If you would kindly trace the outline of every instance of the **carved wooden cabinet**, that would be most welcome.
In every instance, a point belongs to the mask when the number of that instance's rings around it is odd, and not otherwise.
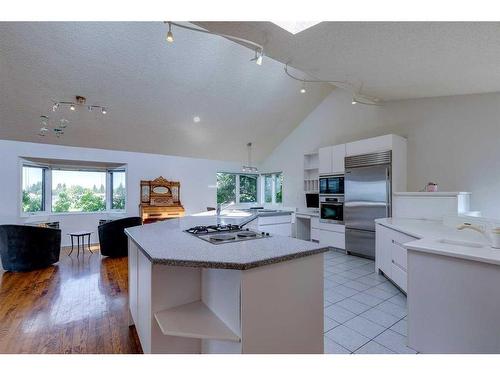
[[[140,215],[144,224],[166,219],[182,217],[186,213],[180,201],[180,182],[169,181],[161,176],[151,181],[145,180],[141,181],[141,194]]]

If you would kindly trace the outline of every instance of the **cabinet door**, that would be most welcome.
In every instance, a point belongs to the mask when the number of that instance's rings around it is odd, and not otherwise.
[[[128,265],[129,293],[129,307],[133,322],[128,322],[134,325],[137,321],[138,301],[138,279],[137,281],[138,273],[138,251],[134,243],[130,240],[128,240],[128,259],[129,267]]]
[[[349,156],[355,155],[359,155],[376,152],[390,150],[392,149],[392,135],[386,135],[382,136],[360,140],[346,144],[346,155]]]
[[[334,147],[330,146],[328,147],[320,148],[319,151],[319,174],[330,174],[333,172],[332,159],[332,152],[333,148]]]
[[[389,229],[377,224],[376,227],[376,253],[375,258],[376,268],[382,271],[387,277],[391,278],[392,268],[392,243]]]
[[[346,153],[346,145],[344,144],[340,144],[342,145],[337,145],[333,146],[332,151],[332,169],[333,173],[338,174],[343,174],[345,169],[344,165],[344,161]]]

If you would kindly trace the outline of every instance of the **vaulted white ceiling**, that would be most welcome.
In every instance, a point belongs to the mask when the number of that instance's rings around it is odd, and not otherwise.
[[[312,88],[304,95],[299,93],[300,83],[293,81],[283,73],[283,65],[266,57],[261,67],[249,61],[254,51],[223,38],[174,28],[175,43],[170,44],[165,41],[166,26],[159,22],[140,23],[128,22],[82,23],[65,22],[61,23],[0,23],[0,138],[78,146],[126,150],[239,161],[247,160],[246,142],[254,143],[254,159],[261,159],[270,153],[333,88],[329,85],[322,85]],[[64,101],[74,100],[75,95],[85,96],[88,104],[106,105],[109,111],[105,116],[83,109],[73,112],[63,108],[54,114],[51,110],[53,100]],[[48,115],[52,121],[65,117],[71,121],[65,135],[58,139],[51,135],[42,138],[37,135],[40,115]],[[195,115],[202,119],[199,123],[192,122]]]
[[[279,61],[290,64],[319,78],[330,80],[347,80],[358,85],[363,82],[363,92],[387,100],[469,94],[500,91],[500,22],[323,22],[294,35],[269,22],[202,22],[198,23],[211,30],[242,36],[263,44],[267,55]]]
[[[262,66],[249,62],[254,52],[245,47],[223,38],[174,28],[175,43],[165,42],[166,26],[159,22],[125,22],[84,23],[64,22],[60,23],[0,23],[0,138],[70,145],[242,161],[246,158],[246,142],[253,142],[255,159],[262,161],[334,88],[326,84],[309,84],[306,96],[299,93],[301,85],[283,74],[283,63],[288,63],[318,78],[349,81],[357,85],[363,82],[363,92],[387,100],[479,93],[500,91],[500,23],[483,23],[323,22],[294,35],[269,22],[195,22],[208,29],[246,38],[265,45],[266,57]],[[55,115],[51,110],[52,100],[73,100],[75,95],[87,96],[88,104],[106,105],[110,110],[105,117],[97,113],[63,110]],[[50,115],[52,121],[63,116],[72,122],[64,136],[57,140],[54,136],[38,137],[39,116],[43,114]],[[202,122],[194,123],[193,116],[199,116]]]

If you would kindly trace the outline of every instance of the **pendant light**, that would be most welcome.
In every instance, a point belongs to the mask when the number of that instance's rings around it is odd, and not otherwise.
[[[258,168],[252,166],[252,144],[250,141],[248,144],[247,142],[248,156],[248,165],[242,167],[242,171],[244,172],[251,173],[258,173]]]

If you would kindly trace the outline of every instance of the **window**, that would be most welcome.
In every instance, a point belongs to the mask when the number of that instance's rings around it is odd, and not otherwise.
[[[217,173],[217,203],[225,203],[234,202],[238,204],[241,203],[258,203],[258,175],[246,174],[222,173]]]
[[[22,212],[28,213],[41,212],[45,211],[45,174],[46,168],[31,166],[22,166]]]
[[[106,210],[106,172],[102,171],[61,170],[52,170],[52,212],[94,212]]]
[[[125,210],[126,188],[126,176],[124,170],[110,170],[111,194],[111,209],[116,210]]]
[[[239,175],[239,203],[257,203],[257,185],[258,175]]]
[[[278,204],[282,203],[283,176],[281,172],[277,173],[267,174],[262,175],[263,179],[263,199],[264,203]]]
[[[44,213],[99,212],[109,210],[124,211],[126,204],[126,169],[113,169],[107,170],[101,167],[62,167],[48,164],[42,165],[23,164],[22,169],[22,190],[21,213]]]

